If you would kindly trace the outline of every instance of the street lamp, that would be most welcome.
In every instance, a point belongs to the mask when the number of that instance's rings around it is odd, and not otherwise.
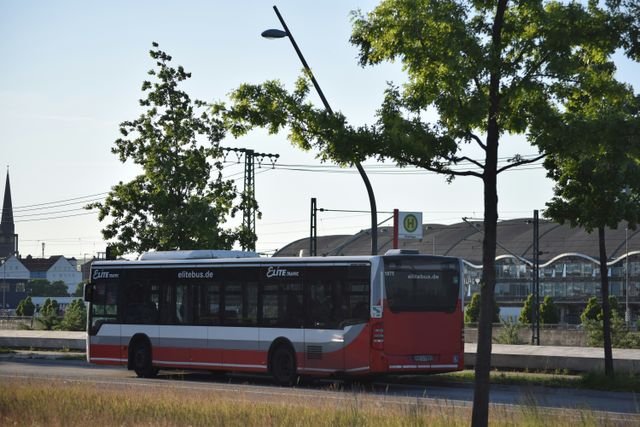
[[[274,29],[269,29],[262,32],[262,37],[269,39],[276,39],[288,37],[322,101],[323,105],[329,114],[334,115],[333,111],[323,93],[310,68],[300,50],[293,36],[275,4],[273,8],[284,30]],[[369,197],[371,216],[371,255],[377,255],[377,211],[375,197],[371,184],[364,169],[359,161],[355,161],[354,164],[364,182]]]
[[[628,237],[628,225],[625,229],[625,320],[627,327],[631,327],[631,314],[629,302],[629,260]]]

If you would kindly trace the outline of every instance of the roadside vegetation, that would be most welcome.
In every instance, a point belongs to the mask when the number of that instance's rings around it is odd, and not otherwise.
[[[517,385],[538,386],[545,387],[587,389],[605,391],[633,392],[637,393],[640,388],[640,375],[628,373],[616,373],[613,378],[608,377],[602,372],[593,371],[577,374],[572,374],[566,371],[548,372],[531,372],[491,370],[490,375],[491,384]],[[407,377],[412,383],[427,382],[432,383],[434,379],[444,381],[465,382],[472,383],[474,379],[474,372],[469,370],[459,372],[440,374],[430,377]]]
[[[90,424],[95,427],[119,425],[196,426],[222,425],[227,426],[267,426],[271,425],[320,426],[384,425],[389,426],[425,425],[434,426],[467,426],[472,407],[446,402],[439,404],[399,404],[380,396],[372,398],[356,393],[345,401],[328,398],[311,401],[291,396],[254,396],[224,391],[193,389],[161,389],[157,387],[144,387],[101,384],[99,391],[94,386],[69,382],[9,380],[0,383],[0,425],[33,425],[70,426]],[[496,406],[491,408],[489,421],[492,426],[522,425],[527,426],[567,426],[628,425],[629,419],[606,419],[590,411],[548,411],[530,404],[520,407]]]

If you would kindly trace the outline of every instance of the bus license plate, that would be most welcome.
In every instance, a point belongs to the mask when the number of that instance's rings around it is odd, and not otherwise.
[[[434,356],[432,355],[414,355],[413,357],[414,361],[419,362],[431,362],[434,360]]]

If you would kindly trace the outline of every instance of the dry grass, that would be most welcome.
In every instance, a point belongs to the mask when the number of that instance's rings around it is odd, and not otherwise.
[[[410,404],[394,402],[390,399],[353,394],[346,402],[320,398],[311,402],[288,398],[266,400],[235,392],[210,390],[109,384],[96,386],[83,383],[20,380],[7,380],[0,383],[0,425],[7,426],[116,426],[303,426],[463,426],[469,425],[470,407],[447,403],[427,405],[418,400]],[[540,410],[534,404],[517,409],[510,407],[491,407],[491,426],[568,426],[625,425],[625,421],[603,420],[588,411],[559,411],[552,413]]]

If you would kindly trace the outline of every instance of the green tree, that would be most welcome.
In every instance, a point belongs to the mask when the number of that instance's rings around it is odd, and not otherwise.
[[[83,297],[84,295],[84,286],[87,282],[88,281],[85,281],[78,283],[74,292],[71,296],[78,297]]]
[[[26,289],[27,294],[31,296],[46,297],[64,297],[68,296],[68,289],[66,285],[63,281],[56,281],[52,283],[46,280],[42,279],[35,279],[27,282]]]
[[[598,231],[599,251],[605,370],[606,375],[613,376],[613,367],[609,295],[608,260],[605,235],[607,228],[616,229],[621,221],[626,221],[629,229],[635,229],[640,216],[640,99],[635,96],[632,88],[614,80],[615,67],[601,60],[597,60],[587,66],[583,74],[584,84],[567,88],[569,96],[563,105],[563,111],[548,119],[554,126],[546,126],[540,137],[540,143],[548,154],[545,163],[549,177],[555,180],[554,197],[547,205],[545,215],[561,223],[567,222],[573,227],[582,227],[588,232]]]
[[[494,298],[493,303],[493,310],[492,323],[501,323],[500,312],[500,308]]]
[[[480,296],[478,293],[474,293],[469,303],[465,308],[464,319],[464,323],[467,324],[473,323],[477,323],[479,316],[479,306]]]
[[[65,313],[62,321],[60,324],[60,329],[64,330],[79,331],[86,329],[87,313],[85,305],[83,301],[76,299],[71,302],[65,311]]]
[[[525,325],[531,324],[534,300],[534,294],[529,294],[526,299],[523,306],[518,318],[518,323]]]
[[[465,307],[464,320],[465,323],[477,323],[479,319],[480,301],[480,294],[474,293],[471,299],[469,304]],[[494,300],[492,323],[501,323],[500,314],[500,309],[498,305]]]
[[[178,86],[192,75],[181,67],[174,68],[170,65],[171,57],[159,49],[154,42],[150,54],[158,66],[148,72],[156,81],[143,81],[142,90],[146,95],[139,104],[147,110],[137,119],[121,123],[120,130],[122,137],[116,140],[112,151],[123,162],[131,161],[140,166],[144,172],[128,183],[121,182],[113,187],[103,203],[90,204],[87,209],[99,209],[99,220],[112,219],[101,232],[118,254],[156,250],[215,248],[230,249],[237,240],[244,247],[251,247],[256,239],[255,234],[242,228],[231,230],[223,228],[227,215],[234,216],[239,209],[249,204],[255,207],[255,200],[243,194],[238,205],[234,205],[236,194],[234,181],[222,179],[222,150],[218,142],[226,135],[221,121],[209,114],[204,102],[192,99]],[[206,140],[206,146],[200,144],[199,140]]]
[[[624,318],[624,312],[622,308],[618,302],[618,299],[613,295],[609,295],[609,302],[610,312],[612,317],[615,315],[620,316],[618,317]]]
[[[496,336],[495,341],[500,344],[505,344],[514,345],[521,344],[520,331],[524,326],[518,322],[513,321],[512,319],[504,320],[501,319],[501,325],[502,327],[498,335]]]
[[[233,105],[226,115],[234,135],[242,134],[259,125],[274,133],[286,128],[291,142],[305,149],[318,148],[320,158],[346,165],[372,157],[396,162],[400,166],[410,165],[443,174],[450,180],[459,176],[471,176],[482,180],[484,187],[483,265],[472,425],[486,425],[488,421],[489,378],[494,304],[498,174],[539,158],[515,156],[506,164],[498,164],[498,149],[504,134],[523,134],[535,145],[546,118],[558,112],[557,105],[570,95],[566,88],[583,84],[580,78],[586,65],[596,62],[610,64],[610,58],[619,46],[632,51],[633,41],[624,31],[633,21],[633,14],[620,10],[618,2],[569,3],[532,1],[510,3],[506,0],[485,2],[454,0],[384,0],[368,15],[355,14],[351,41],[359,50],[360,63],[364,66],[395,60],[401,61],[408,78],[401,88],[389,85],[375,124],[358,127],[349,125],[344,115],[315,108],[308,100],[310,86],[307,79],[300,79],[291,94],[278,82],[240,86],[231,96]],[[468,155],[467,144],[475,144],[484,154],[484,159],[476,160]],[[439,117],[433,122],[428,122],[428,111],[435,111]],[[226,107],[220,105],[214,108],[215,113]],[[531,131],[535,120],[536,132]]]
[[[20,301],[16,309],[16,314],[19,316],[33,316],[35,309],[35,305],[34,305],[30,296],[27,296],[26,298]]]
[[[596,297],[591,297],[587,302],[587,304],[580,316],[581,322],[584,326],[588,321],[596,321],[601,319],[602,308],[598,302]]]
[[[559,324],[559,309],[553,301],[552,296],[545,296],[544,300],[540,306],[540,324]]]
[[[640,348],[640,335],[629,330],[626,325],[624,318],[621,314],[616,311],[612,311],[612,315],[610,320],[611,324],[611,339],[612,347],[619,348]],[[583,327],[587,334],[587,344],[590,346],[598,346],[600,347],[604,345],[604,330],[603,325],[602,312],[600,312],[597,319],[590,319],[588,318],[583,321]]]
[[[47,298],[44,303],[40,310],[40,316],[37,320],[43,325],[44,329],[49,330],[55,329],[59,324],[59,315],[58,317],[59,305],[57,301],[58,300]]]
[[[592,297],[588,300],[587,305],[580,316],[581,320],[581,323],[584,324],[589,321],[601,321],[603,318],[603,310],[596,297]],[[610,318],[616,315],[624,319],[624,313],[619,305],[616,297],[612,295],[609,296]]]

